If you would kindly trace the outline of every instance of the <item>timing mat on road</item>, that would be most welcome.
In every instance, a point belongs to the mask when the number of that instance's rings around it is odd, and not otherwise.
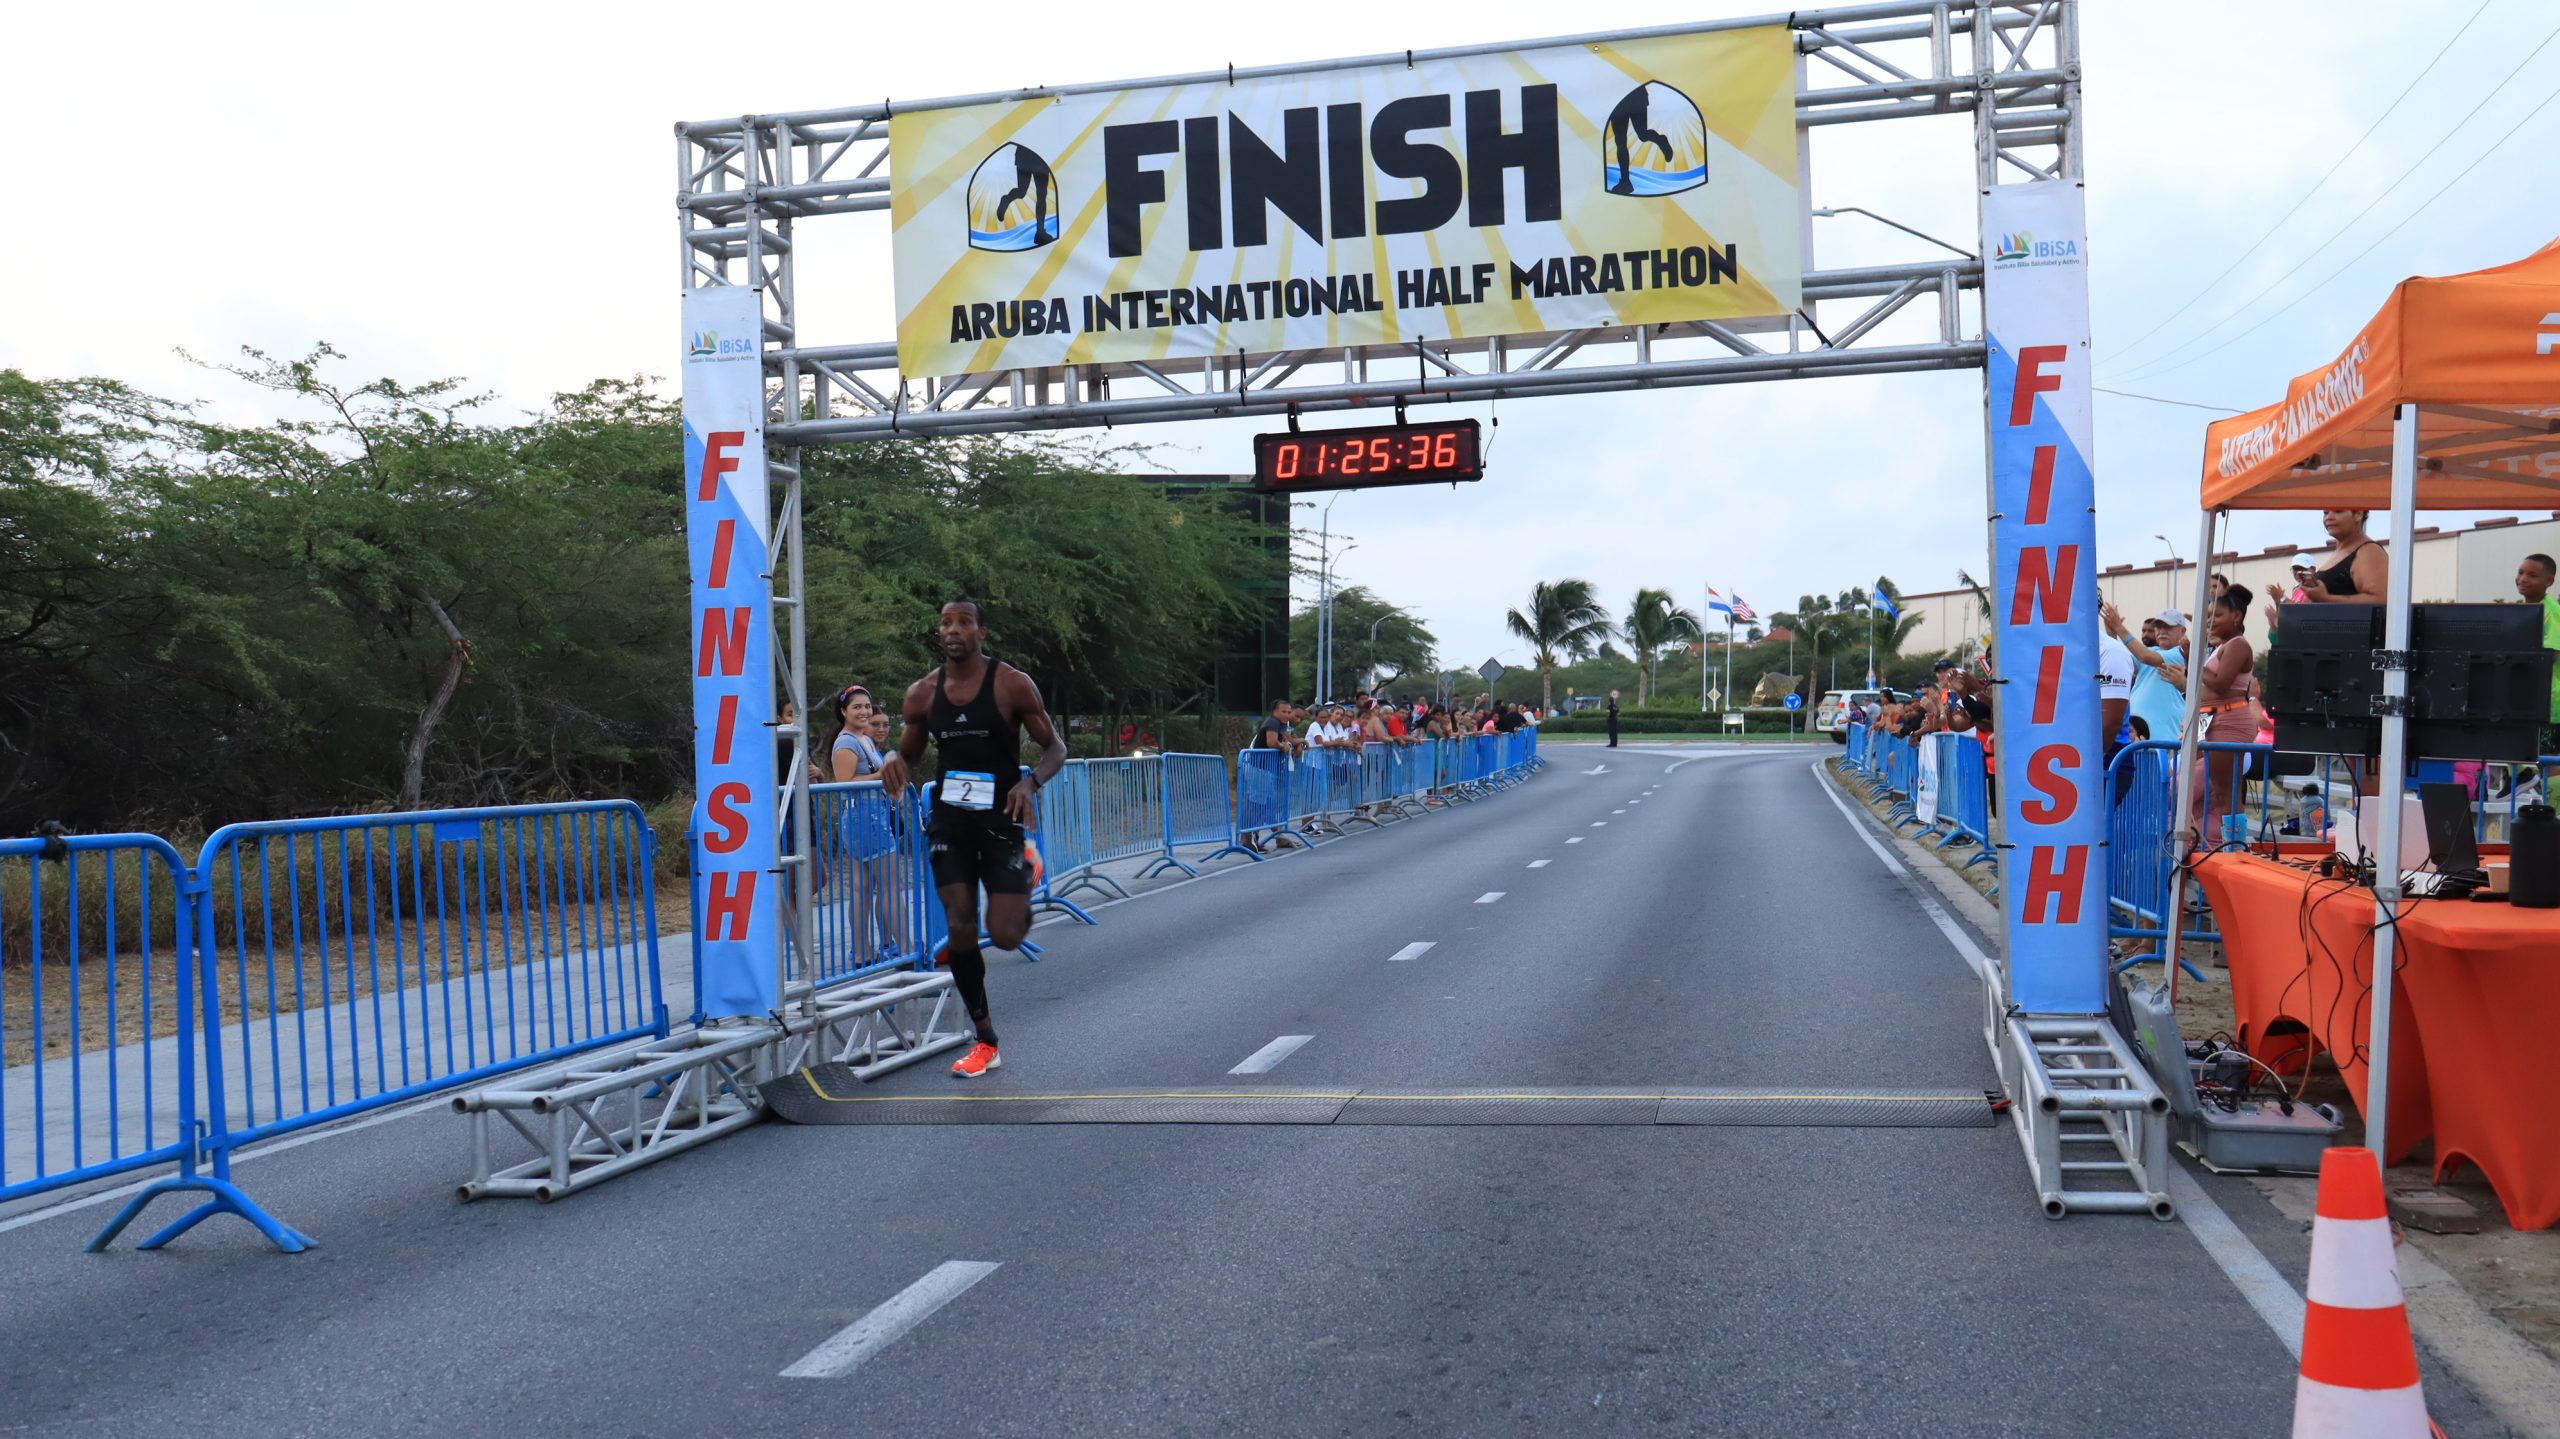
[[[1704,1088],[1624,1089],[1462,1089],[1414,1088],[1302,1090],[1240,1088],[1117,1090],[1046,1094],[990,1092],[959,1095],[863,1095],[864,1083],[844,1064],[828,1064],[802,1069],[760,1088],[770,1112],[798,1124],[1030,1124],[1381,1125],[1414,1126],[1511,1125],[1629,1125],[1866,1128],[1989,1128],[1998,1121],[1991,1098],[1981,1091]]]

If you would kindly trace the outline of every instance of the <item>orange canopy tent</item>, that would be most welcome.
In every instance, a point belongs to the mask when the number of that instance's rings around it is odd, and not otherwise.
[[[2391,508],[2392,421],[2397,405],[2419,406],[2416,507],[2434,510],[2550,505],[2560,500],[2560,309],[2560,240],[2522,260],[2464,275],[2408,279],[2332,363],[2291,381],[2282,402],[2209,425],[2202,466],[2203,509]]]
[[[2560,240],[2519,261],[2466,274],[2405,280],[2335,361],[2290,382],[2282,402],[2209,425],[2202,464],[2200,554],[2211,556],[2215,518],[2232,509],[2389,509],[2393,541],[2413,533],[2415,509],[2464,509],[2560,503]],[[2385,597],[2385,653],[2401,662],[2384,665],[2377,853],[2398,855],[2406,781],[2411,579],[2405,544],[2391,564]],[[2375,871],[2372,1016],[2366,1105],[2368,1147],[2385,1154],[2395,916],[2405,887],[2395,862]],[[2178,780],[2176,834],[2185,836],[2193,814],[2201,663],[2192,666]],[[2180,915],[2187,866],[2175,867],[2166,913]],[[2210,564],[2198,565],[2195,610],[2201,619]],[[2176,966],[2166,974],[2174,994]]]

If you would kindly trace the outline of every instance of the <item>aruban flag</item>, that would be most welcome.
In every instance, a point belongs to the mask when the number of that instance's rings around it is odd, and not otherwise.
[[[1734,606],[1722,597],[1712,586],[1707,589],[1709,611],[1725,612],[1729,615],[1734,613]]]
[[[1899,619],[1900,611],[1891,599],[1879,587],[1873,589],[1870,596],[1871,604],[1890,618]]]
[[[1749,623],[1757,620],[1756,613],[1739,594],[1733,597],[1729,611],[1737,621]]]

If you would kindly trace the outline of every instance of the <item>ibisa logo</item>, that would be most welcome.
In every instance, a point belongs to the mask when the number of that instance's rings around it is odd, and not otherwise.
[[[2081,259],[2077,239],[2037,240],[2031,232],[2021,231],[1997,237],[1993,255],[1994,264],[2022,264],[2029,266],[2059,265],[2076,263]]]
[[[687,348],[688,361],[712,359],[736,359],[752,357],[757,353],[753,341],[733,339],[725,340],[714,330],[691,331]]]

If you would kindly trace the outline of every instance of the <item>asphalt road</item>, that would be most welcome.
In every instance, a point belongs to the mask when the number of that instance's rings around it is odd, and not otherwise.
[[[2009,1130],[1668,1127],[763,1126],[552,1206],[450,1198],[464,1158],[460,1120],[420,1115],[244,1163],[241,1177],[321,1248],[283,1259],[225,1220],[158,1254],[76,1252],[100,1210],[0,1232],[0,1430],[206,1434],[1256,1434],[2183,1435],[2285,1432],[2293,1361],[2182,1225],[2127,1218],[2041,1219]],[[1774,1085],[1978,1089],[1993,1083],[1972,974],[1822,793],[1804,749],[1647,754],[1555,746],[1550,771],[1511,793],[1112,906],[1098,928],[1045,927],[1046,963],[997,958],[991,984],[1006,1066],[988,1085],[1028,1093],[1131,1087]],[[2302,1241],[2239,1184],[2212,1190],[2298,1284]],[[934,1275],[948,1301],[910,1328],[843,1331]],[[2431,1371],[2430,1398],[2454,1434],[2479,1433],[2476,1406]],[[1228,1072],[1282,1035],[1310,1037],[1264,1074]],[[784,1369],[851,1354],[868,1356],[842,1378],[783,1378]],[[940,1066],[882,1080],[888,1092],[948,1091]]]

